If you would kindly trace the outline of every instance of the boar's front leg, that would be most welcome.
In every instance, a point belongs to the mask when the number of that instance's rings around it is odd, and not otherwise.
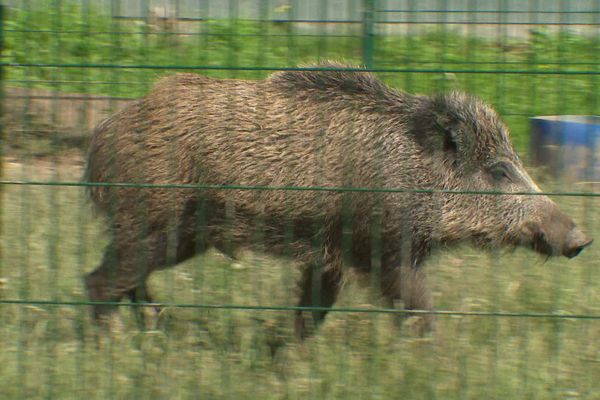
[[[154,301],[148,290],[147,284],[146,280],[139,285],[139,286],[129,290],[126,294],[130,301],[135,304],[144,303],[153,303]],[[147,306],[135,306],[134,313],[139,327],[143,329],[146,327],[145,314],[144,312]],[[160,307],[156,306],[150,307],[157,315],[160,311]]]
[[[421,265],[415,266],[406,266],[384,269],[384,275],[381,283],[382,289],[382,293],[392,306],[400,301],[406,310],[416,310],[431,311],[433,307],[433,300],[427,284],[425,272]],[[407,313],[402,317],[415,316],[419,316],[418,333],[422,335],[432,330],[434,321],[434,315],[426,313]]]
[[[342,277],[342,271],[340,262],[325,263],[324,266],[316,264],[307,266],[303,272],[300,282],[300,299],[298,305],[301,307],[320,307],[327,308],[332,306],[336,300],[340,290]],[[295,320],[295,332],[296,336],[299,340],[303,340],[312,333],[305,325],[304,311],[297,310]],[[329,310],[313,310],[312,315],[315,328],[322,323]]]

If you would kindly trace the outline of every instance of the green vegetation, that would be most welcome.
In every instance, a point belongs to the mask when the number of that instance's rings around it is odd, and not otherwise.
[[[288,24],[245,21],[218,21],[181,23],[176,27],[150,17],[144,21],[114,20],[65,1],[60,9],[35,8],[29,11],[10,10],[6,23],[6,61],[27,64],[67,64],[75,67],[29,67],[7,68],[8,85],[16,85],[55,89],[66,92],[101,94],[122,97],[142,96],[159,76],[175,72],[167,67],[243,67],[251,70],[193,70],[200,73],[218,77],[258,79],[270,73],[259,68],[291,67],[321,59],[339,59],[361,64],[362,40],[358,26],[346,26],[344,35],[327,35],[327,31],[308,31]],[[478,94],[498,108],[511,128],[516,147],[521,153],[527,150],[529,129],[528,116],[554,114],[600,114],[598,75],[575,72],[597,72],[600,59],[600,42],[597,36],[588,38],[567,32],[551,33],[543,29],[532,31],[527,38],[499,40],[475,38],[437,29],[428,33],[411,36],[379,36],[375,42],[374,65],[379,69],[435,71],[441,72],[380,73],[391,86],[414,92],[430,93],[438,90],[460,89]],[[513,73],[516,71],[556,71],[556,74]],[[82,67],[82,65],[103,65],[124,66],[117,68]],[[125,68],[125,66],[145,66],[150,68]],[[505,71],[505,73],[481,73],[484,71]],[[171,34],[172,29],[188,34]]]
[[[172,399],[305,399],[437,399],[523,398],[534,399],[600,398],[599,319],[439,315],[435,333],[423,339],[414,333],[414,318],[399,326],[390,314],[332,312],[316,335],[301,345],[293,337],[293,313],[284,311],[166,308],[145,332],[139,330],[127,306],[119,311],[125,329],[102,333],[91,323],[87,306],[0,304],[0,398],[121,399],[139,398]],[[7,22],[5,62],[28,64],[183,66],[287,67],[324,58],[360,62],[361,37],[306,36],[289,25],[218,21],[190,23],[195,35],[170,35],[157,21],[115,21],[63,1],[60,9],[10,10]],[[597,71],[600,52],[598,39],[537,31],[527,39],[499,42],[437,31],[420,35],[377,38],[374,61],[377,68],[429,70],[557,70],[568,74],[536,75],[531,74],[434,72],[380,74],[389,84],[415,93],[457,88],[479,94],[498,108],[511,127],[518,150],[527,150],[528,116],[538,114],[600,114],[598,76],[567,73],[577,71]],[[0,278],[0,300],[86,301],[81,277],[99,262],[107,237],[80,187],[2,186]],[[600,272],[594,246],[574,260],[554,259],[545,261],[529,251],[488,254],[466,247],[439,254],[427,266],[436,306],[439,310],[600,315]],[[250,254],[235,262],[211,253],[153,276],[150,285],[157,299],[171,303],[294,306],[296,269],[289,262]],[[5,85],[124,97],[140,97],[160,75],[174,72],[168,68],[6,67]],[[46,161],[31,159],[5,161],[3,180],[76,181],[81,175],[81,158]],[[559,198],[563,206],[593,237],[600,237],[594,214],[597,198]],[[353,279],[349,279],[336,307],[381,308],[379,296]],[[196,71],[218,77],[261,78],[269,71],[221,70]]]

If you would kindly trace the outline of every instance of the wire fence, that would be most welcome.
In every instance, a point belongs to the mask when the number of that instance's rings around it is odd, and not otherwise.
[[[422,1],[406,0],[252,1],[154,0],[66,1],[13,0],[0,5],[1,194],[0,299],[0,398],[443,398],[597,398],[600,391],[599,271],[591,238],[598,236],[596,209],[600,168],[597,160],[600,106],[600,1]],[[536,125],[532,118],[540,116],[550,125]],[[496,121],[493,107],[507,126]],[[504,132],[510,131],[513,153]]]

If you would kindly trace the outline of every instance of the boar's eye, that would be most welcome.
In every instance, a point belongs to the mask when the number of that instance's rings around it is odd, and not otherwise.
[[[495,181],[500,181],[505,180],[512,181],[513,174],[511,172],[512,169],[510,164],[506,162],[501,161],[492,165],[489,170],[492,176]]]

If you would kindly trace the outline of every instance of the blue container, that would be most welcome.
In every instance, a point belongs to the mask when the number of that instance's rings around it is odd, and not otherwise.
[[[567,115],[565,116],[543,116],[531,118],[531,144],[530,149],[533,161],[536,165],[548,167],[549,171],[555,176],[571,180],[584,181],[600,181],[600,116],[577,116]]]

